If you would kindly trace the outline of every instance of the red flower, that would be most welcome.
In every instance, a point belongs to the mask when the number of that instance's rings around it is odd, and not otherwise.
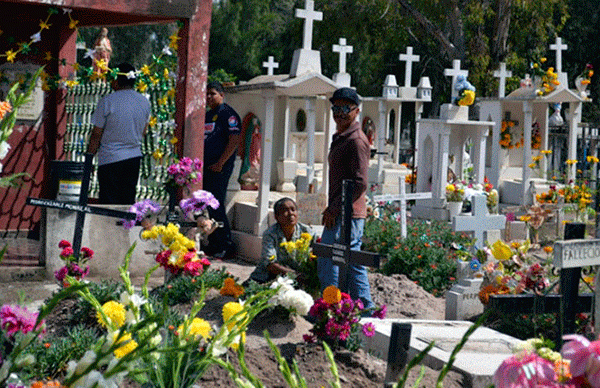
[[[61,240],[58,245],[60,249],[61,248],[64,248],[71,247],[71,246],[70,242],[69,242],[65,240]]]
[[[81,250],[82,253],[84,258],[92,258],[94,254],[94,251],[91,249],[87,247],[82,247]]]

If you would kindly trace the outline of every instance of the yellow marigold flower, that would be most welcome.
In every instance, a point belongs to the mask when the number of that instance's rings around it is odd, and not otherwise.
[[[239,314],[236,319],[232,319],[235,315],[243,311],[243,307],[240,303],[236,302],[227,302],[223,307],[222,314],[224,323],[227,324],[227,328],[231,331],[237,324],[245,324],[244,320],[246,317],[246,313]]]
[[[531,220],[531,216],[527,215],[523,215],[521,216],[520,217],[520,221],[527,222]]]
[[[125,306],[118,302],[114,301],[109,301],[102,305],[102,310],[108,319],[110,323],[109,323],[105,322],[103,315],[98,311],[96,315],[99,323],[104,327],[108,327],[109,324],[113,324],[117,327],[121,327],[125,323],[126,315],[126,311]]]
[[[569,165],[572,165],[577,163],[578,161],[574,159],[567,159],[565,163]]]
[[[197,317],[193,319],[188,328],[188,334],[196,338],[197,340],[200,335],[203,339],[207,340],[211,337],[210,333],[212,329],[211,325],[203,319]],[[184,325],[183,324],[178,327],[178,333],[182,333],[184,329]]]
[[[531,163],[527,166],[532,169],[536,167],[538,165],[535,163]]]
[[[587,156],[587,162],[590,163],[599,163],[600,161],[600,159],[594,156]]]
[[[245,293],[244,287],[240,286],[242,285],[237,284],[233,278],[227,278],[224,280],[224,284],[223,286],[220,290],[220,294],[224,296],[231,296],[235,298],[237,298]]]
[[[341,291],[335,286],[331,285],[327,287],[326,287],[323,292],[323,299],[324,299],[326,303],[331,304],[339,303],[341,300]]]
[[[500,240],[497,240],[491,247],[491,251],[493,256],[498,260],[500,261],[504,261],[510,258],[513,254],[511,249],[507,244]]]
[[[450,192],[454,192],[455,190],[455,186],[452,184],[448,184],[445,189],[446,189],[446,191]]]
[[[511,247],[515,249],[518,249],[520,247],[520,243],[515,241],[511,242]]]
[[[312,239],[312,238],[311,234],[304,232],[306,233],[302,233],[300,237],[302,239],[310,242]]]
[[[549,245],[548,246],[544,246],[543,249],[546,253],[552,253],[553,251],[553,247]]]
[[[540,161],[542,158],[542,156],[541,155],[537,155],[537,156],[532,157],[532,160],[538,162],[536,161]]]
[[[541,150],[540,152],[545,155],[547,155],[552,154],[552,150]]]
[[[543,63],[545,63],[547,60],[547,58],[543,57],[541,59],[540,57],[540,62]]]
[[[169,47],[175,49],[177,49],[178,45],[178,40],[181,39],[181,38],[177,36],[177,33],[175,33],[170,36],[169,37],[170,43]]]
[[[72,29],[76,29],[77,27],[77,25],[79,21],[77,20],[71,19],[69,24],[69,28]]]
[[[6,57],[8,62],[13,62],[15,58],[17,53],[11,50],[9,50],[5,52]]]
[[[151,127],[157,126],[156,125],[158,121],[157,117],[156,116],[152,116],[149,121],[148,124]]]
[[[142,93],[144,93],[147,89],[148,86],[147,85],[144,81],[140,81],[137,86],[137,90]]]
[[[137,343],[132,337],[131,333],[125,333],[120,338],[117,343],[118,344],[125,343],[118,348],[114,350],[114,354],[116,358],[121,358],[130,353],[138,347]],[[115,341],[118,335],[117,331],[114,335]]]

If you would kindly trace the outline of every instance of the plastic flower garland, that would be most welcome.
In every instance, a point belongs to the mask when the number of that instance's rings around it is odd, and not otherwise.
[[[219,207],[219,201],[215,198],[213,194],[207,191],[203,190],[198,190],[193,192],[191,197],[187,198],[181,200],[179,205],[183,212],[186,217],[193,220],[195,215],[196,216],[200,215],[209,207],[216,209]]]
[[[195,242],[182,235],[179,231],[179,227],[171,223],[166,226],[160,225],[154,226],[151,230],[142,232],[142,239],[157,239],[162,243],[164,250],[158,253],[155,260],[164,268],[173,274],[185,273],[193,276],[197,276],[202,273],[205,267],[210,265],[210,261],[205,257],[200,258],[195,248]]]
[[[73,251],[71,243],[65,240],[61,240],[58,245],[62,250],[59,257],[65,262],[64,266],[55,272],[55,277],[65,288],[70,284],[65,281],[66,276],[71,276],[77,279],[82,279],[89,274],[89,266],[82,267],[94,256],[94,251],[87,247],[82,247],[79,253],[76,256]]]

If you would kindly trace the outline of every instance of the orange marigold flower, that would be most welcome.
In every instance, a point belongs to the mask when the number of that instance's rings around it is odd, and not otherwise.
[[[8,113],[12,111],[12,105],[7,101],[4,101],[0,102],[0,119],[1,119],[6,115],[4,114]]]
[[[331,304],[339,303],[341,300],[341,291],[335,286],[331,285],[327,287],[326,287],[323,292],[323,299],[324,299],[326,303]]]
[[[548,245],[549,246],[544,246],[543,250],[547,253],[552,253],[553,251],[553,247]]]
[[[220,294],[224,296],[231,296],[235,298],[237,298],[242,295],[243,295],[245,291],[243,286],[236,284],[235,280],[232,278],[228,278],[224,280],[224,284],[222,288],[220,290]]]

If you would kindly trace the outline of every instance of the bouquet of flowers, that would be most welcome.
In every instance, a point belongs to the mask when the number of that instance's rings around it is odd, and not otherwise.
[[[317,274],[317,258],[312,252],[311,246],[312,236],[308,233],[302,233],[299,239],[292,241],[282,242],[281,246],[285,248],[289,258],[298,264],[298,272],[300,276],[296,279],[304,289],[313,294],[320,289],[320,283]]]
[[[155,239],[161,242],[163,246],[163,250],[158,253],[155,260],[163,267],[174,275],[181,273],[185,273],[193,276],[197,276],[203,272],[205,267],[210,265],[210,261],[204,256],[200,258],[195,248],[195,242],[189,239],[179,232],[179,227],[171,223],[166,226],[158,225],[147,231],[142,232],[142,239]]]
[[[87,247],[82,247],[79,253],[75,256],[71,243],[65,240],[61,240],[58,246],[63,249],[59,257],[65,262],[64,266],[55,272],[55,277],[64,287],[68,287],[70,285],[65,280],[66,275],[71,276],[77,279],[81,279],[89,274],[89,266],[86,265],[84,269],[83,265],[93,258],[94,251]]]
[[[216,209],[219,207],[219,201],[215,198],[213,194],[207,191],[203,190],[198,190],[193,192],[191,197],[187,198],[181,200],[179,205],[183,212],[185,216],[190,219],[195,220],[195,217],[203,214],[205,210],[209,207]]]
[[[189,187],[189,185],[200,182],[201,179],[202,163],[198,158],[192,159],[188,157],[183,157],[182,159],[168,167],[167,172],[169,176],[167,181],[167,185],[174,185],[184,187]]]
[[[135,220],[123,220],[123,227],[126,229],[131,229],[137,222],[141,223],[145,230],[148,225],[144,225],[144,220],[145,220],[152,215],[159,213],[161,209],[161,205],[149,199],[144,200],[136,203],[130,207],[129,212],[137,214]]]
[[[463,184],[457,182],[455,183],[451,183],[447,185],[445,189],[446,195],[446,200],[449,202],[460,202],[464,201],[465,197],[465,189]]]
[[[593,65],[589,63],[587,63],[585,68],[582,72],[577,78],[579,78],[582,85],[586,86],[590,84],[591,83],[591,79],[594,74]]]
[[[269,303],[276,306],[280,306],[286,309],[291,313],[303,316],[309,313],[311,306],[313,306],[314,301],[311,295],[304,291],[299,289],[295,289],[293,285],[294,281],[286,276],[280,276],[271,284],[270,288],[278,291],[269,301]]]
[[[329,342],[333,347],[337,347],[343,344],[347,349],[352,350],[358,349],[360,340],[358,336],[359,322],[360,316],[365,312],[363,302],[359,299],[353,301],[349,295],[340,291],[336,286],[329,286],[323,291],[322,298],[318,299],[310,309],[309,313],[316,321],[312,329],[310,329],[311,334],[302,336],[306,342],[314,342],[318,340]],[[375,330],[373,323],[366,323],[362,328],[362,333],[367,337],[373,337]],[[373,312],[372,316],[381,319],[385,318],[387,307],[383,305]]]

